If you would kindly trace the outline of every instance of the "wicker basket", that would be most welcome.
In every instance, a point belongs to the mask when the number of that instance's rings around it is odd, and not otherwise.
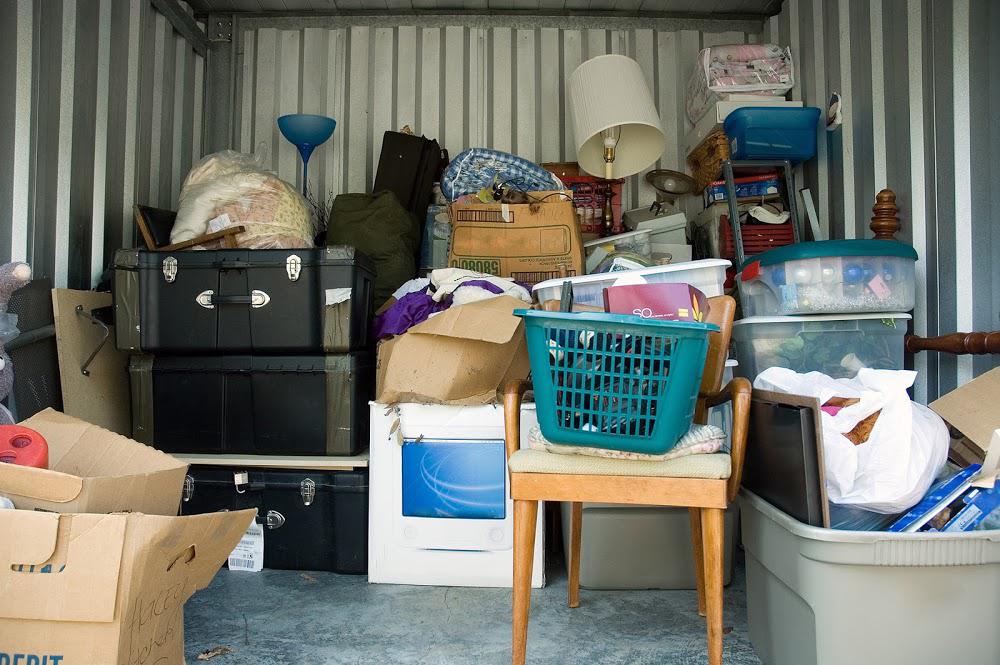
[[[687,162],[696,184],[696,191],[701,192],[710,182],[720,179],[722,172],[722,164],[730,155],[728,139],[721,129],[716,129],[703,139],[698,145],[687,157]]]

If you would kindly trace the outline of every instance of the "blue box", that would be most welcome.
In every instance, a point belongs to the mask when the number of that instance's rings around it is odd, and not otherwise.
[[[787,160],[796,163],[812,159],[816,154],[818,127],[821,110],[815,107],[795,108],[765,107],[747,107],[734,110],[725,118],[724,131],[730,143],[730,159],[735,160]]]

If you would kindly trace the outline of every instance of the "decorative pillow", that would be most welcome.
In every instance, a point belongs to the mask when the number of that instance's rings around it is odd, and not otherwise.
[[[663,454],[655,455],[604,449],[591,447],[557,444],[546,441],[537,424],[531,428],[528,439],[530,448],[560,454],[573,454],[627,460],[663,461],[693,454],[717,453],[724,446],[726,438],[725,432],[716,426],[695,424],[678,442],[676,446]]]

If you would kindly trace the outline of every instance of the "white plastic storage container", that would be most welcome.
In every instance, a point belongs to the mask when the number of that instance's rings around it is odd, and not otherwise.
[[[913,308],[915,300],[914,265],[918,256],[913,248],[900,242],[881,240],[834,240],[802,243],[777,248],[758,255],[743,268],[740,278],[742,303],[748,316],[907,311]]]
[[[882,369],[904,369],[904,340],[910,315],[902,313],[880,313],[875,314],[759,317],[744,318],[733,323],[733,337],[738,363],[737,373],[752,380],[762,371],[773,366],[785,367],[801,373],[817,371],[836,378],[851,378],[863,367]]]
[[[740,498],[742,541],[746,553],[747,607],[750,640],[760,659],[768,665],[892,665],[993,664],[1000,662],[1000,531],[908,534],[830,530],[802,524],[745,489]]]
[[[565,281],[569,281],[573,284],[574,303],[579,304],[603,307],[603,290],[618,283],[687,283],[699,289],[709,297],[722,295],[726,269],[731,265],[729,261],[720,259],[707,259],[703,260],[664,265],[638,270],[599,274],[553,279],[538,283],[532,289],[538,301],[543,303],[549,300],[560,300],[562,286]]]

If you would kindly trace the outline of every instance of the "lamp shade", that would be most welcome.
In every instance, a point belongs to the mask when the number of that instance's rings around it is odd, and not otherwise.
[[[666,140],[654,102],[641,67],[635,60],[621,55],[602,55],[584,62],[573,72],[568,83],[568,94],[571,118],[577,151],[577,161],[586,172],[603,177],[605,173],[603,130],[614,128],[618,137],[612,171],[612,178],[625,177],[639,172],[656,162],[664,151]]]

